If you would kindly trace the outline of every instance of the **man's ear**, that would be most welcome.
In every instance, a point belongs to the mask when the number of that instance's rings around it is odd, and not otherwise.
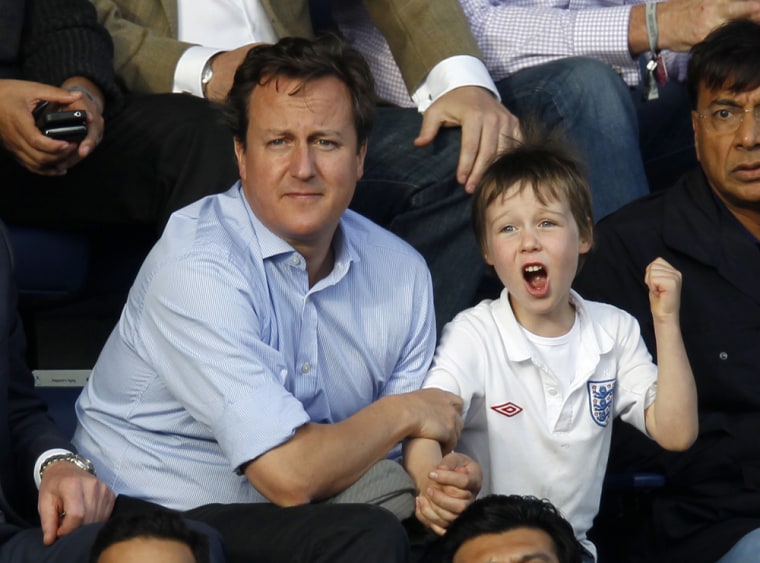
[[[236,138],[234,140],[234,149],[238,165],[239,173],[241,180],[245,180],[247,175],[246,166],[246,160],[245,158],[246,152],[242,142]]]
[[[697,134],[698,128],[698,122],[699,118],[697,112],[693,110],[691,113],[692,126],[694,134],[694,142],[697,160],[701,162],[700,154],[700,150],[699,135]]]
[[[357,177],[357,180],[362,178],[364,171],[364,163],[368,148],[368,142],[366,141],[360,146],[358,154],[357,169],[356,173]]]

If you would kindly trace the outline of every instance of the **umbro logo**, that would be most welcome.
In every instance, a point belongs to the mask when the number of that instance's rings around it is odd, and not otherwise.
[[[492,406],[490,408],[498,413],[508,417],[512,417],[518,414],[523,411],[523,408],[519,406],[512,402],[507,402],[500,405]]]

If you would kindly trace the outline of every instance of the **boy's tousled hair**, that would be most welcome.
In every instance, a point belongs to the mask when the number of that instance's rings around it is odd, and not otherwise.
[[[711,90],[726,89],[734,93],[747,92],[760,87],[760,24],[750,20],[742,19],[732,20],[714,30],[701,42],[693,46],[690,52],[687,75],[687,85],[692,109],[696,110],[700,83]]]
[[[498,155],[490,164],[475,189],[472,204],[472,223],[476,238],[481,250],[485,255],[487,248],[486,210],[496,200],[505,197],[509,192],[520,193],[526,189],[531,189],[537,200],[543,204],[563,197],[567,199],[572,214],[577,224],[581,239],[592,245],[593,239],[593,212],[590,189],[581,162],[559,132],[543,130],[533,122],[526,120],[521,123],[524,138],[512,148]]]
[[[464,543],[483,534],[499,534],[518,528],[529,528],[544,531],[552,540],[559,563],[581,563],[584,549],[575,537],[572,526],[548,500],[543,500],[530,496],[493,494],[483,497],[467,507],[451,525],[441,540],[442,563],[451,563],[457,552]]]
[[[326,34],[314,39],[286,37],[274,44],[259,45],[252,48],[236,71],[233,84],[227,96],[224,111],[226,121],[238,142],[245,146],[249,120],[249,101],[255,87],[267,85],[271,81],[281,78],[295,79],[300,81],[299,85],[288,94],[293,95],[301,92],[308,83],[325,77],[335,77],[347,86],[352,102],[352,111],[359,149],[368,138],[374,123],[376,99],[373,79],[368,64],[361,54],[336,35]]]

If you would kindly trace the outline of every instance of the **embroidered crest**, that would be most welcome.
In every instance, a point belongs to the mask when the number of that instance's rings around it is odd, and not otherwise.
[[[607,427],[612,411],[616,379],[609,379],[601,381],[591,381],[587,382],[590,412],[593,419],[597,424],[603,427]]]
[[[493,406],[489,407],[496,412],[503,415],[508,417],[512,417],[518,414],[523,411],[523,408],[511,402],[507,402],[500,405]]]

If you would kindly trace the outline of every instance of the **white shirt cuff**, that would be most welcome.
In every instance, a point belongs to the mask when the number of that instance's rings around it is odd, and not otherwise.
[[[199,97],[203,97],[203,91],[201,81],[201,75],[206,62],[214,55],[224,50],[199,46],[192,46],[183,53],[178,62],[175,69],[173,91],[177,93],[185,93],[194,95]]]
[[[491,91],[496,98],[501,100],[499,93],[484,63],[478,58],[468,55],[457,55],[443,60],[433,67],[420,86],[412,95],[412,99],[418,108],[419,112],[423,112],[441,96],[454,89],[465,86],[479,86]]]
[[[34,468],[34,478],[37,489],[39,489],[41,482],[40,469],[44,462],[50,457],[54,455],[67,454],[74,453],[66,449],[54,448],[55,449],[50,449],[42,453],[37,459]]]

